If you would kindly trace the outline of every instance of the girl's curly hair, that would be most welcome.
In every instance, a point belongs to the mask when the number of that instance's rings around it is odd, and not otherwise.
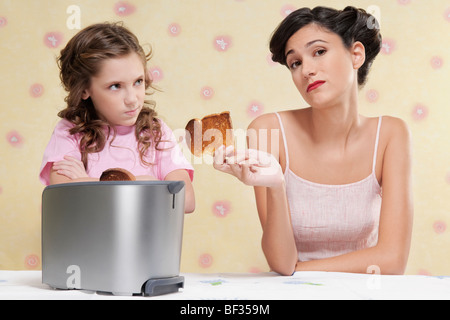
[[[82,30],[73,37],[61,51],[57,61],[60,71],[60,77],[63,87],[68,93],[65,99],[67,107],[59,112],[58,116],[67,120],[75,125],[69,131],[71,135],[80,134],[80,150],[83,164],[87,170],[88,164],[88,154],[100,152],[104,147],[109,135],[113,132],[113,141],[116,133],[114,128],[98,117],[90,98],[83,100],[82,95],[84,90],[90,87],[91,77],[96,75],[100,70],[101,64],[105,59],[118,58],[134,52],[138,54],[142,61],[144,67],[145,81],[145,89],[152,88],[147,66],[147,62],[151,57],[151,48],[146,55],[136,36],[120,23],[102,23],[89,26]],[[156,149],[162,137],[161,128],[155,109],[156,103],[151,100],[146,100],[136,122],[135,131],[141,162],[145,165],[152,165],[145,160],[146,151],[154,144]],[[146,91],[147,95],[153,94]]]

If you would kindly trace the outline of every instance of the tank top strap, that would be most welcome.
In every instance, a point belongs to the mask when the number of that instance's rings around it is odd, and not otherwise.
[[[285,171],[286,173],[289,167],[289,156],[287,144],[285,132],[280,115],[276,112],[275,113],[276,117],[277,116],[279,123],[282,135],[283,142],[284,146],[285,154],[285,158],[286,166]]]
[[[275,114],[277,116],[279,123],[282,135],[283,143],[285,151],[286,167],[286,171],[289,167],[289,156],[286,138],[284,127],[280,116],[276,111]],[[380,116],[378,120],[378,123],[376,137],[373,156],[372,171],[373,172],[375,172],[377,156],[377,154],[379,142],[380,129],[381,129],[382,116]]]
[[[377,153],[379,141],[380,127],[381,129],[382,116],[379,116],[377,131],[376,136],[374,151],[373,158],[372,172],[375,172],[377,156]]]

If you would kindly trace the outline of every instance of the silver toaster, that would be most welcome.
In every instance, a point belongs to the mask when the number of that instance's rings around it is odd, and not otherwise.
[[[90,182],[62,184],[45,187],[42,196],[42,282],[54,288],[63,289],[80,289],[111,293],[117,295],[158,295],[176,292],[184,286],[184,278],[179,275],[182,243],[185,201],[184,181],[113,181],[111,182]]]

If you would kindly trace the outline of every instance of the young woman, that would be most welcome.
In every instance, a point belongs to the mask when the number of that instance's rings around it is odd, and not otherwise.
[[[147,69],[147,62],[150,58],[150,54],[145,54],[136,36],[120,24],[94,24],[82,30],[69,41],[59,57],[60,77],[63,85],[68,94],[66,98],[67,107],[58,114],[62,119],[56,127],[44,154],[40,175],[41,181],[46,184],[99,180],[101,173],[107,169],[119,167],[128,170],[140,180],[183,180],[185,184],[186,203],[185,212],[194,212],[195,204],[194,192],[191,181],[193,177],[193,169],[181,152],[169,127],[161,120],[156,118],[157,114],[153,109],[155,102],[145,100],[146,90],[152,85]]]
[[[309,107],[260,116],[250,124],[249,131],[256,131],[255,138],[262,129],[269,134],[265,141],[249,141],[249,150],[239,153],[231,149],[220,148],[215,156],[215,168],[233,175],[246,184],[254,186],[258,212],[263,230],[262,248],[271,269],[283,275],[291,275],[294,271],[310,270],[364,273],[373,271],[385,274],[403,274],[409,253],[412,226],[411,161],[410,134],[403,120],[387,116],[372,118],[358,114],[358,90],[365,84],[370,66],[381,48],[381,36],[373,23],[373,18],[363,10],[349,7],[341,11],[322,7],[311,9],[303,8],[293,12],[279,25],[272,37],[270,44],[273,60],[287,66],[296,87]],[[280,130],[278,141],[270,134]]]

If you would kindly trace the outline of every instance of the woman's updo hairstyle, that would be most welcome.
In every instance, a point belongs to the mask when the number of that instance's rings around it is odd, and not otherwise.
[[[357,41],[361,42],[365,48],[365,63],[358,69],[358,83],[361,88],[366,82],[368,73],[373,61],[381,49],[382,39],[379,29],[379,25],[374,16],[368,14],[365,10],[356,8],[348,5],[344,10],[338,10],[319,6],[312,9],[308,8],[301,8],[293,12],[284,19],[274,32],[270,41],[270,50],[272,54],[272,60],[281,64],[287,66],[285,52],[286,44],[291,36],[303,27],[313,23],[325,28],[341,37],[343,43],[346,48],[350,48],[353,43]]]

